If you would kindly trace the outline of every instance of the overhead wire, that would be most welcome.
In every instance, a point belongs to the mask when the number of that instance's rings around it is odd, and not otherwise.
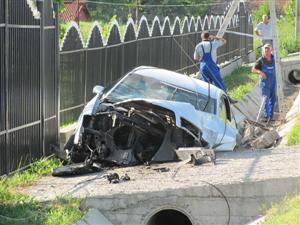
[[[189,7],[208,6],[212,6],[223,5],[228,4],[228,2],[212,3],[207,3],[189,4],[151,4],[141,4],[131,3],[133,4],[127,3],[120,3],[97,1],[87,0],[84,2],[90,3],[106,5],[119,6],[138,7],[144,8],[151,7]]]

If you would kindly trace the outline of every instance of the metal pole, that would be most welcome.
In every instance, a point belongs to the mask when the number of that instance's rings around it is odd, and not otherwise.
[[[275,1],[273,0],[269,0],[270,16],[271,17],[270,20],[272,27],[273,31],[272,35],[273,45],[273,54],[275,59],[276,77],[277,83],[276,81],[277,87],[277,92],[278,102],[280,117],[281,119],[283,116],[285,111],[283,101],[284,103],[284,97],[283,88],[284,82],[283,84],[282,72],[280,63],[280,59],[278,41],[276,29],[276,16]]]
[[[261,117],[263,110],[265,106],[266,100],[266,96],[263,96],[262,99],[258,114],[256,120],[256,122],[259,122],[259,120]]]
[[[41,12],[40,27],[40,106],[41,114],[40,112],[41,124],[41,144],[43,155],[44,156],[46,155],[45,148],[45,34],[44,30],[45,24],[45,7],[44,0],[39,0]]]
[[[55,94],[56,105],[57,131],[57,136],[56,138],[58,147],[60,144],[60,134],[59,136],[60,128],[60,64],[59,45],[59,26],[58,17],[59,9],[59,5],[57,2],[54,6],[55,14],[55,58],[55,85],[56,89]]]
[[[139,9],[138,8],[139,4],[139,0],[136,0],[136,12],[135,10],[136,16],[135,14],[136,20],[136,24],[137,26],[139,21],[138,18],[138,13],[139,15],[138,11]]]
[[[9,82],[8,84],[9,72],[9,47],[9,29],[8,25],[9,17],[9,8],[8,6],[9,0],[5,0],[5,120],[6,136],[5,142],[6,166],[6,173],[7,175],[10,171],[10,161],[8,155],[9,157],[9,148],[8,150],[9,144],[9,132],[8,134],[9,127],[9,123],[8,118],[9,120],[8,107],[8,102],[9,98],[8,94],[9,94],[8,88]]]
[[[296,17],[295,28],[295,32],[296,38],[299,37],[300,37],[300,0],[296,0],[296,9],[295,13],[296,11],[296,15],[295,19]]]

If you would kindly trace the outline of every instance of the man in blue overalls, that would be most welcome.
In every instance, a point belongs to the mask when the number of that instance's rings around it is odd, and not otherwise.
[[[195,60],[200,61],[200,73],[202,80],[213,84],[221,89],[226,93],[227,93],[227,91],[223,80],[221,76],[219,68],[216,63],[217,59],[216,52],[218,47],[223,46],[226,42],[227,41],[223,38],[216,37],[211,35],[207,32],[202,32],[201,37],[202,41],[195,47],[194,58]]]
[[[274,111],[274,109],[276,101],[276,83],[275,62],[274,57],[272,54],[272,46],[269,44],[265,44],[262,48],[262,50],[263,56],[258,59],[252,69],[252,72],[260,75],[259,86],[261,90],[262,96],[265,96],[266,98],[265,106],[264,111],[264,117],[263,121],[267,122],[268,121],[272,119]]]

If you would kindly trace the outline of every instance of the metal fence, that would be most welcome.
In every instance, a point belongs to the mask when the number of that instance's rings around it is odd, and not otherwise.
[[[124,35],[120,36],[120,29],[117,23],[113,23],[109,32],[108,37],[104,42],[99,26],[95,23],[85,46],[83,42],[77,25],[73,24],[66,33],[59,53],[58,48],[58,38],[57,5],[53,8],[51,0],[0,0],[0,175],[5,174],[27,165],[34,160],[52,153],[51,145],[57,145],[59,138],[58,134],[59,122],[63,123],[76,120],[80,112],[86,103],[93,96],[92,87],[98,83],[108,87],[127,72],[139,65],[149,65],[168,69],[190,74],[198,71],[192,60],[195,45],[200,41],[200,33],[204,30],[209,30],[214,33],[219,28],[224,16],[208,16],[204,18],[190,19],[186,18],[182,21],[177,18],[172,25],[167,17],[163,22],[156,18],[150,26],[145,18],[141,18],[137,31],[132,20],[128,21]],[[253,49],[251,38],[234,34],[226,34],[227,44],[218,51],[218,63],[228,61],[236,57],[243,56]],[[232,19],[229,30],[239,32],[252,34],[252,19],[244,9],[242,4],[238,13]]]
[[[55,17],[52,4],[50,0],[38,1],[24,0],[0,0],[0,115],[0,175],[5,174],[27,165],[36,159],[51,154],[51,144],[56,144],[58,139],[58,58],[57,20]]]
[[[200,40],[200,33],[205,30],[209,30],[212,33],[217,33],[224,18],[224,14],[219,16],[206,16],[203,18],[186,18],[182,21],[177,17],[172,25],[167,17],[163,22],[156,18],[150,27],[146,18],[141,18],[137,31],[132,20],[128,20],[123,37],[120,34],[120,28],[117,22],[113,22],[106,41],[103,40],[101,32],[97,23],[94,24],[86,44],[84,44],[80,31],[76,23],[73,23],[66,32],[60,48],[61,93],[60,98],[60,112],[61,124],[65,124],[69,122],[76,121],[79,114],[85,105],[93,96],[92,91],[93,86],[99,84],[106,87],[118,80],[121,76],[135,67],[141,65],[155,66],[189,74],[197,72],[197,70],[192,59],[195,46]],[[226,33],[227,44],[218,49],[218,63],[228,61],[240,56],[244,56],[253,49],[253,38],[230,33]],[[251,16],[245,11],[244,4],[240,3],[239,13],[234,15],[228,30],[231,31],[252,34],[253,30]]]

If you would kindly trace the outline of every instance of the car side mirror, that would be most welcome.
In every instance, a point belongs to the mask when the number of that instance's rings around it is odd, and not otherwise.
[[[104,87],[99,85],[95,85],[97,86],[94,86],[93,91],[93,93],[101,95],[103,93]]]

